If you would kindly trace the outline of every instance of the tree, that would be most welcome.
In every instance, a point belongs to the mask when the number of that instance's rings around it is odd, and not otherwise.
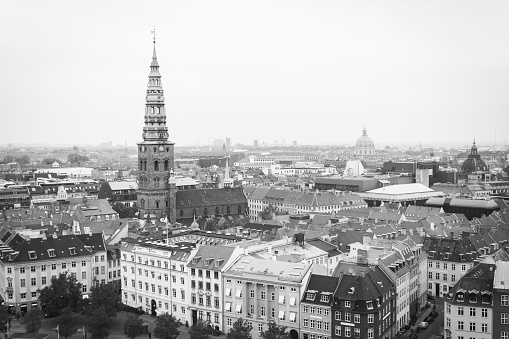
[[[25,329],[26,333],[38,333],[42,325],[42,320],[43,316],[42,312],[38,309],[33,309],[24,316],[20,321],[21,324],[25,326]]]
[[[126,334],[129,338],[134,339],[142,334],[143,334],[143,322],[139,317],[138,315],[134,314],[130,314],[128,313],[124,329]]]
[[[72,154],[68,154],[67,162],[70,163],[77,163],[88,162],[89,160],[89,158],[87,156],[81,155],[77,153],[70,153]]]
[[[95,286],[91,288],[91,294],[89,299],[88,312],[89,314],[103,305],[108,316],[108,317],[112,318],[116,317],[118,311],[121,305],[121,300],[120,296],[115,291],[114,287],[110,284],[100,284],[102,285]]]
[[[268,323],[268,327],[266,331],[265,331],[260,334],[261,338],[266,339],[290,339],[290,335],[286,331],[287,327],[278,325],[274,322],[272,322],[272,321]]]
[[[60,315],[62,310],[68,306],[74,312],[78,311],[81,305],[82,295],[82,285],[72,276],[65,273],[60,273],[60,276],[51,278],[51,285],[39,290],[39,300],[49,317]]]
[[[108,316],[105,310],[104,306],[100,306],[99,309],[95,310],[89,317],[87,317],[86,323],[86,327],[87,331],[91,334],[92,339],[101,339],[106,338],[109,334],[109,329],[108,331],[110,325]]]
[[[135,214],[139,211],[136,207],[126,206],[118,202],[112,206],[112,209],[116,211],[119,215],[119,218],[134,218]]]
[[[198,320],[191,328],[189,332],[190,338],[191,339],[209,339],[210,335],[209,337],[210,330],[202,320]]]
[[[7,324],[9,321],[9,320],[11,317],[7,310],[7,308],[3,306],[0,306],[0,332],[6,332],[7,328]]]
[[[259,215],[262,219],[263,220],[273,220],[273,215],[277,214],[276,213],[276,210],[272,204],[270,204],[264,208],[260,213],[259,211]]]
[[[240,317],[233,325],[231,329],[229,331],[226,336],[226,339],[252,339],[251,330],[252,332],[252,326],[247,322],[249,321],[244,320]]]
[[[23,155],[20,157],[18,157],[14,160],[18,163],[22,165],[25,165],[30,163],[30,159],[28,155]]]
[[[153,332],[155,338],[166,339],[176,339],[180,333],[179,329],[178,329],[181,324],[173,315],[166,313],[162,313],[164,314],[158,316],[155,323],[155,328]]]
[[[60,336],[67,339],[77,333],[78,327],[78,316],[73,313],[69,307],[67,307],[61,311],[61,315],[59,321],[58,320],[59,332]]]

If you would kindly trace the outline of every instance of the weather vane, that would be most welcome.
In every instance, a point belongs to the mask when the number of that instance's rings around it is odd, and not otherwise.
[[[152,29],[151,33],[153,33],[153,41],[155,44],[156,38],[156,30],[154,25],[153,31]]]

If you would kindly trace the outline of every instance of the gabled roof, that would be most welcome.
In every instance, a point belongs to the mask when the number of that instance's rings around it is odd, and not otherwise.
[[[177,210],[187,208],[203,207],[223,205],[247,204],[247,200],[243,192],[242,188],[207,188],[203,189],[178,190],[176,193],[176,206]],[[214,211],[207,212],[211,215]]]

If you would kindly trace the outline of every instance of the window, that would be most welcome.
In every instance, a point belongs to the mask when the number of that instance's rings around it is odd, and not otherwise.
[[[470,331],[476,331],[476,324],[475,322],[471,322],[470,321],[469,326]]]
[[[472,308],[471,306],[470,311],[470,315],[471,317],[475,317],[476,315],[476,308]]]
[[[509,339],[509,332],[505,331],[501,331],[501,335],[500,338],[503,339]]]
[[[456,269],[456,265],[455,264],[451,264],[451,270],[455,271],[454,270]]]
[[[261,291],[260,295],[260,299],[265,300],[266,296],[266,295],[265,291]]]
[[[446,320],[446,328],[450,328],[450,318],[447,317]]]
[[[47,282],[47,278],[46,277],[42,277],[42,282],[41,280],[42,285],[45,285]]]
[[[446,281],[447,281],[447,277],[448,279],[447,274],[443,274],[443,280]]]
[[[347,322],[351,322],[351,313],[345,313],[344,321],[345,320]]]
[[[433,262],[431,261],[428,262],[428,267],[431,268],[433,267]]]
[[[262,333],[263,331],[263,324],[259,323],[261,324],[258,324],[258,332]]]
[[[462,321],[458,321],[458,330],[463,330],[464,328],[464,322]]]
[[[26,287],[26,280],[24,279],[20,279],[20,286],[22,287]]]
[[[335,326],[335,335],[337,336],[341,336],[341,326]]]
[[[80,278],[85,279],[86,279],[86,271],[85,271],[83,272],[82,273],[82,277]]]
[[[36,286],[37,282],[36,284],[36,278],[31,278],[31,286]]]
[[[20,273],[23,274],[25,273],[25,267],[20,267]]]
[[[446,313],[450,314],[451,312],[451,304],[448,303],[446,309]]]
[[[509,306],[509,295],[501,295],[501,305],[504,306]]]
[[[350,308],[351,306],[351,302],[349,301],[345,301],[345,306],[346,308]]]
[[[351,331],[350,327],[345,327],[345,332],[344,330],[345,334],[345,337],[350,337],[351,335]]]
[[[311,319],[310,320],[310,328],[314,328],[315,326],[315,320]]]
[[[360,338],[360,328],[354,328],[354,337],[356,338]]]
[[[335,311],[335,320],[341,320],[341,312],[339,311]]]
[[[436,268],[440,269],[438,268],[440,268],[440,263],[438,262],[436,262]]]
[[[464,307],[460,306],[457,311],[458,315],[464,315]]]
[[[462,264],[461,266],[461,270],[464,271],[466,270],[466,264]]]
[[[455,279],[455,275],[451,275],[451,281],[454,282],[455,282],[456,278]]]
[[[509,324],[509,320],[508,313],[501,313],[501,324]]]
[[[374,329],[372,328],[368,328],[367,335],[368,333],[368,339],[370,339],[374,338]]]
[[[481,315],[483,318],[487,318],[487,314],[488,310],[487,308],[484,308],[480,311],[482,311],[481,314]]]
[[[374,314],[368,314],[367,322],[371,324],[374,323]]]
[[[36,267],[35,266],[31,266],[31,272],[36,272]]]
[[[255,294],[255,292],[252,288],[250,291],[250,298],[254,298]]]
[[[436,280],[439,280],[440,278],[440,273],[436,273],[435,278],[436,276]]]
[[[360,314],[354,314],[354,323],[360,323]]]
[[[448,269],[448,264],[447,263],[443,263],[443,269],[446,270]]]
[[[485,333],[489,332],[488,331],[488,324],[484,323],[482,323],[481,326],[481,331]]]

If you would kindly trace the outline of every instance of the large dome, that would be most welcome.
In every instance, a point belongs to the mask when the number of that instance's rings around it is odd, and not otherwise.
[[[355,148],[355,155],[360,156],[365,156],[374,155],[375,153],[375,146],[373,141],[367,134],[366,128],[364,128],[363,131],[363,135],[357,140]]]
[[[468,157],[463,163],[461,167],[461,171],[469,173],[474,172],[483,172],[488,171],[488,168],[484,161],[481,158],[477,151],[477,148],[474,140],[473,146],[472,146],[470,155],[468,155]]]

